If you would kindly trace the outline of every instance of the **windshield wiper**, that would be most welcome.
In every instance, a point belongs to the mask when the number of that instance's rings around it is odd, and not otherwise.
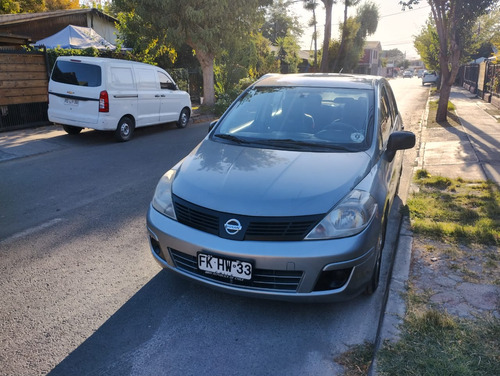
[[[350,148],[346,146],[341,145],[321,143],[315,142],[298,140],[290,139],[266,139],[264,140],[255,140],[254,143],[259,144],[277,146],[285,147],[289,146],[293,147],[310,148],[319,148],[331,150],[352,151],[357,151],[357,149]]]
[[[232,141],[236,143],[241,144],[248,143],[248,141],[239,137],[229,134],[215,134],[214,137]]]

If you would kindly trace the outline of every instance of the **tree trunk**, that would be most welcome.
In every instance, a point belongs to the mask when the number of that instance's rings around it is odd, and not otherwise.
[[[325,18],[325,30],[323,44],[322,61],[321,59],[320,71],[323,73],[328,73],[328,63],[329,59],[328,55],[329,49],[329,45],[331,37],[332,12],[333,4],[333,0],[322,0],[325,6],[326,17]]]
[[[344,21],[343,25],[342,32],[341,40],[337,56],[336,57],[333,66],[333,72],[335,72],[342,55],[345,43],[345,39],[347,30],[347,24],[346,26],[347,21],[348,3],[349,5],[348,0],[345,0],[344,5],[345,3],[344,12]]]
[[[440,91],[440,95],[438,105],[436,116],[436,122],[440,123],[442,122],[446,122],[447,119],[448,103],[451,91],[451,85],[447,84],[449,83],[442,80]]]
[[[200,50],[195,49],[196,53],[196,57],[198,60],[202,69],[203,79],[203,95],[204,99],[203,104],[209,106],[214,106],[215,104],[214,74],[214,54],[204,52]]]

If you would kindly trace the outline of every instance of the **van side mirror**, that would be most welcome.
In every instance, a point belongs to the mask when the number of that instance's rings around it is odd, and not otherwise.
[[[178,88],[176,84],[172,82],[168,82],[170,83],[167,83],[167,89],[172,90],[178,90]]]

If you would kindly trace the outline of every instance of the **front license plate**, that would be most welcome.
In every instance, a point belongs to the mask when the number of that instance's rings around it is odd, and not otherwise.
[[[214,274],[225,277],[230,278],[232,277],[244,280],[250,280],[252,276],[252,264],[247,262],[236,260],[227,259],[212,255],[202,253],[198,253],[198,268],[210,274]]]
[[[67,105],[71,105],[78,106],[79,102],[79,101],[75,99],[71,99],[65,98],[64,100],[64,104]]]

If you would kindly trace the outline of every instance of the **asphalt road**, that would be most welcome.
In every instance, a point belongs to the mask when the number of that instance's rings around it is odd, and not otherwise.
[[[114,143],[111,136],[89,130],[75,137],[64,135],[49,139],[56,146],[45,154],[0,162],[0,365],[0,375],[191,375],[216,374],[247,375],[327,375],[342,374],[342,369],[333,359],[353,345],[375,341],[389,269],[399,224],[397,214],[389,225],[380,286],[375,295],[337,304],[307,305],[250,299],[220,293],[181,279],[160,269],[150,254],[145,227],[145,215],[156,184],[162,174],[190,151],[207,134],[207,123],[178,130],[172,124],[137,130],[134,139],[127,143]],[[418,79],[391,81],[408,130],[416,130],[425,105],[427,88],[422,88]],[[411,169],[414,157],[409,152],[407,159]]]

